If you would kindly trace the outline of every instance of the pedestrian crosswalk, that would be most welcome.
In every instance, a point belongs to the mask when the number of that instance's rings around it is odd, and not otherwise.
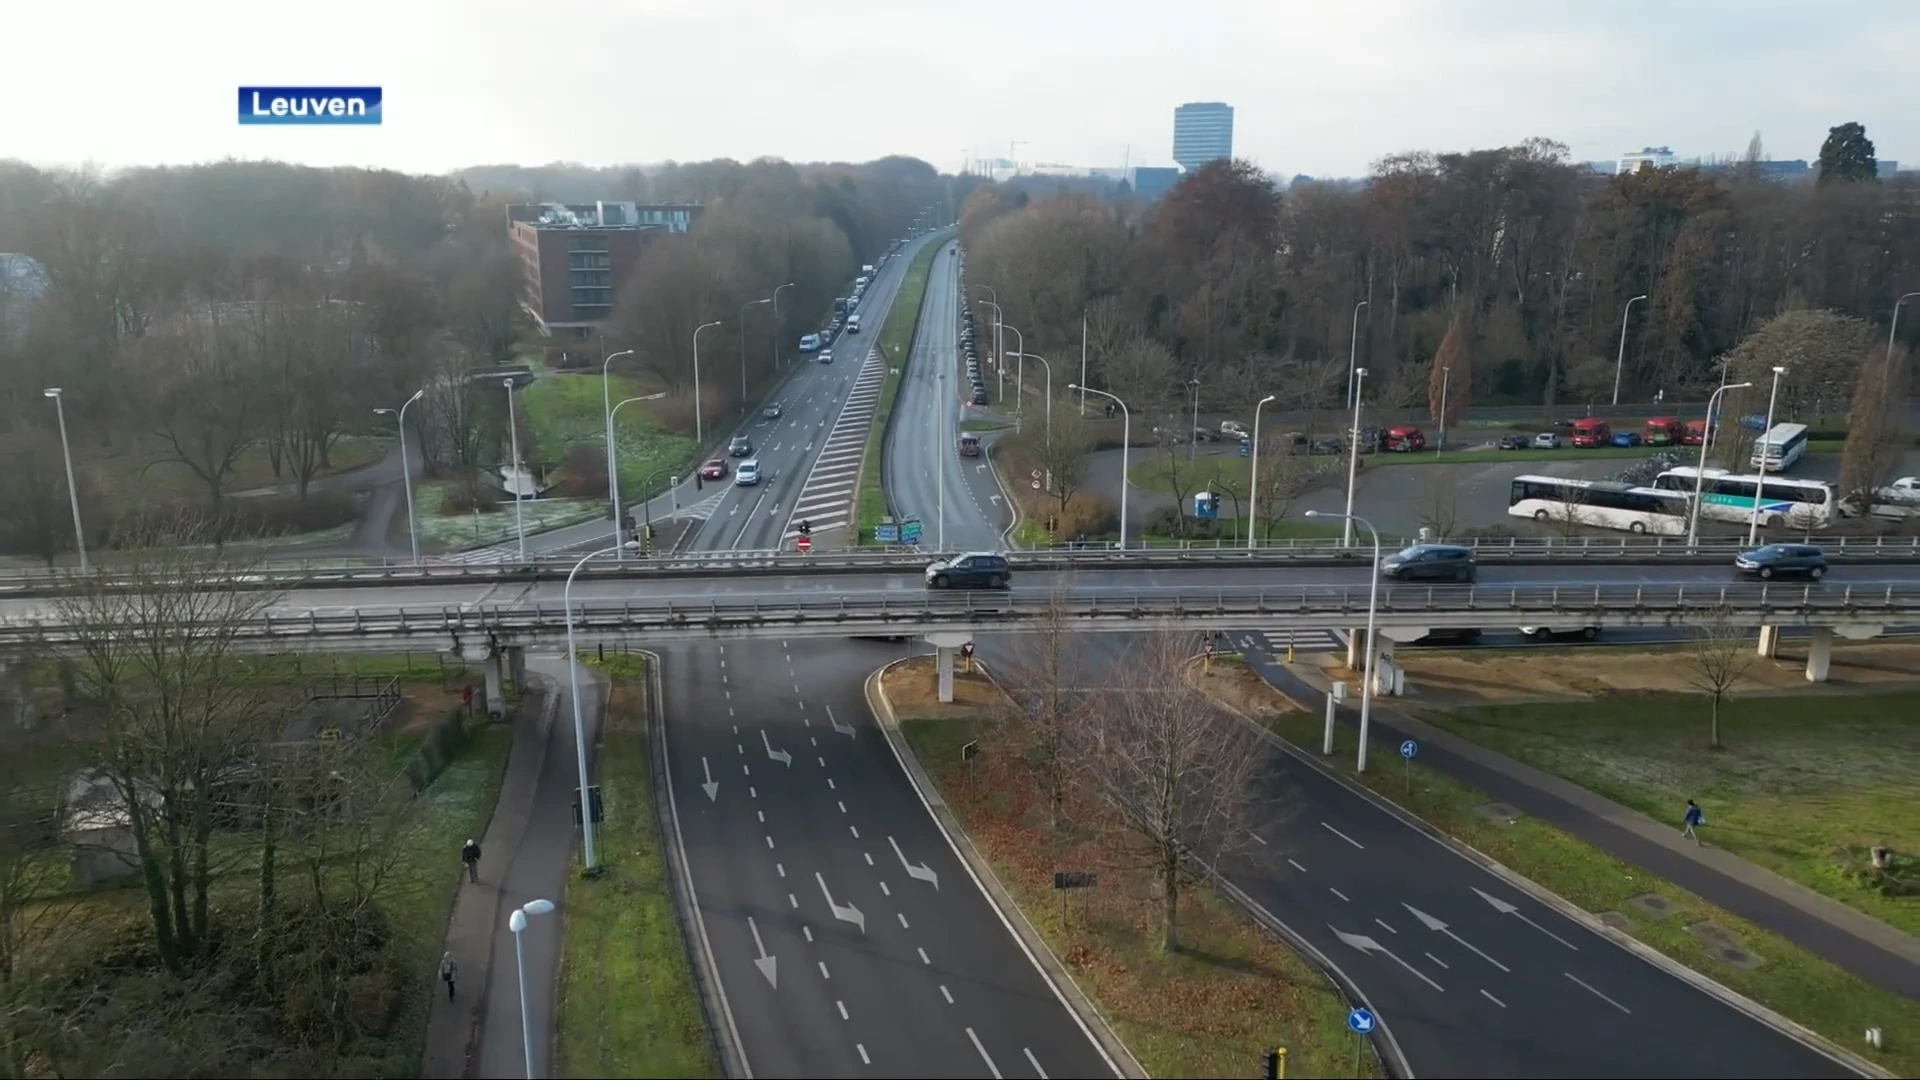
[[[819,449],[812,468],[793,505],[782,541],[797,537],[797,523],[806,521],[814,533],[848,525],[852,520],[855,490],[871,426],[884,382],[886,367],[877,349],[871,349],[839,415]]]
[[[1346,643],[1336,630],[1324,629],[1301,630],[1272,629],[1268,630],[1238,630],[1229,632],[1226,637],[1236,648],[1251,649],[1277,655],[1286,653],[1290,646],[1296,652],[1326,652],[1346,649]]]

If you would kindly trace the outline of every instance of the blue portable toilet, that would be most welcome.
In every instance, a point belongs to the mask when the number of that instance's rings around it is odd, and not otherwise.
[[[1251,439],[1243,437],[1238,441],[1238,452],[1240,457],[1250,457],[1251,453],[1252,445]]]
[[[1218,496],[1209,492],[1201,492],[1194,495],[1194,516],[1197,520],[1206,521],[1217,521],[1220,501]]]

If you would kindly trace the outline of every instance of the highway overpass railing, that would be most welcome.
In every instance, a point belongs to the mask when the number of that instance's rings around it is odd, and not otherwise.
[[[1076,589],[1057,598],[1036,591],[915,592],[840,597],[726,596],[696,601],[597,600],[575,603],[572,620],[578,635],[586,641],[912,635],[937,631],[1022,632],[1047,615],[1077,631],[1218,630],[1253,627],[1307,629],[1356,626],[1366,621],[1368,586],[1271,588]],[[1519,587],[1389,587],[1380,589],[1376,621],[1384,628],[1658,626],[1720,621],[1745,625],[1846,626],[1867,637],[1887,626],[1920,623],[1920,586],[1758,585]],[[568,620],[564,606],[552,602],[462,607],[383,607],[271,610],[225,631],[266,651],[410,646],[458,649],[476,644],[549,645],[564,641]],[[179,624],[143,625],[131,601],[124,619],[102,610],[97,626],[44,617],[0,622],[0,648],[15,652],[185,632]]]
[[[1099,544],[1008,553],[1009,561],[1017,570],[1144,570],[1200,567],[1247,568],[1366,565],[1372,558],[1372,545],[1347,547],[1334,540],[1272,542],[1252,549],[1224,544],[1118,549]],[[223,576],[234,583],[272,589],[306,585],[365,585],[384,587],[415,583],[536,581],[563,578],[578,560],[578,555],[487,563],[329,560],[281,560],[234,564]],[[939,554],[918,549],[848,550],[802,554],[792,551],[717,552],[595,560],[581,570],[580,578],[647,578],[837,573],[918,572]],[[1716,541],[1689,545],[1676,538],[1612,538],[1464,540],[1482,564],[1526,565],[1595,563],[1638,564],[1727,564],[1749,545]],[[1837,538],[1819,545],[1838,563],[1883,564],[1920,563],[1920,537],[1910,538]],[[70,588],[83,579],[69,570],[0,569],[0,595],[31,595]],[[99,566],[85,580],[91,583],[132,583],[156,571]]]

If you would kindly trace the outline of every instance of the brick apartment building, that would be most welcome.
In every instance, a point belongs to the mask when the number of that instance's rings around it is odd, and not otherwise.
[[[644,245],[655,235],[686,232],[703,208],[696,204],[647,204],[601,201],[591,204],[512,204],[507,207],[510,235],[524,270],[523,307],[535,320],[543,335],[556,343],[588,340],[610,315],[615,298],[629,276]]]

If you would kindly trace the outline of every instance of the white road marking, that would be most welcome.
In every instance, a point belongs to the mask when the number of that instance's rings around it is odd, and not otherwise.
[[[1323,821],[1322,826],[1357,849],[1364,850],[1364,845],[1353,839],[1331,825]]]

